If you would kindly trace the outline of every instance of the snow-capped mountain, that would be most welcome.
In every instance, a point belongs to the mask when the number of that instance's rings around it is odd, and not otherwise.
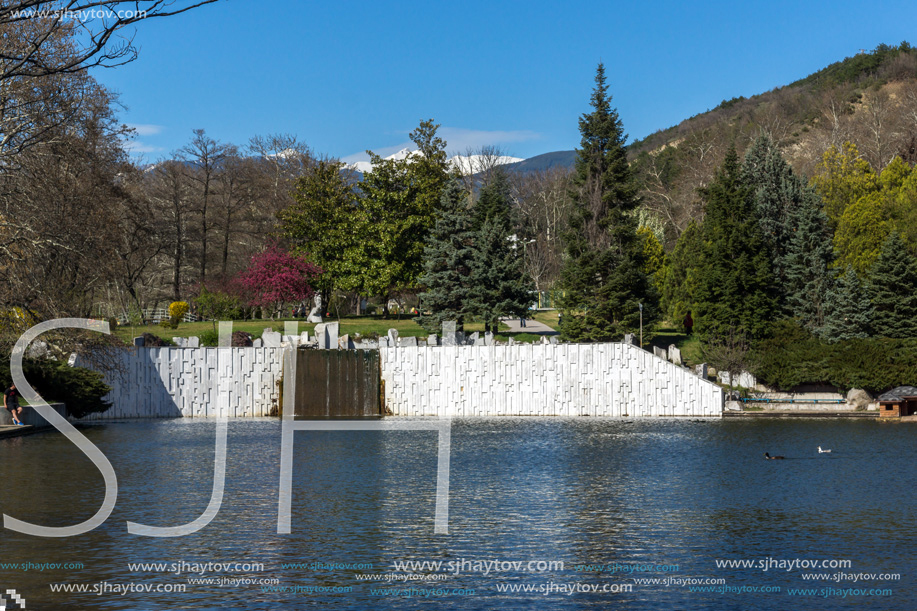
[[[490,165],[502,165],[520,162],[525,159],[507,156],[491,157],[483,155],[455,155],[448,159],[448,163],[466,174],[475,174]],[[419,152],[404,148],[384,159],[391,160],[403,160],[419,154]],[[348,166],[348,168],[365,174],[373,169],[370,161],[358,161]]]
[[[456,167],[464,174],[475,174],[487,168],[497,165],[503,165],[515,163],[523,161],[525,159],[508,156],[469,155],[456,155],[447,160],[451,165]]]

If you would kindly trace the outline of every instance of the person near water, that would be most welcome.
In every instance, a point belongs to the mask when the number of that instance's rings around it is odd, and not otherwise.
[[[15,425],[23,425],[22,421],[21,421],[22,409],[19,405],[19,397],[21,396],[14,383],[4,392],[4,406],[9,412]]]

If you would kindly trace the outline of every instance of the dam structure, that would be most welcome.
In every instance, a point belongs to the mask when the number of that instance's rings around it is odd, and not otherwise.
[[[296,417],[472,417],[527,416],[643,418],[721,418],[725,396],[720,387],[687,369],[629,343],[565,344],[418,345],[413,342],[391,342],[370,350],[313,349],[285,342],[271,347],[223,348],[189,347],[130,348],[122,352],[118,369],[104,374],[113,391],[106,397],[114,404],[107,412],[89,415],[85,420],[108,420],[150,418],[272,417],[280,414],[282,381],[292,373],[284,371],[284,351],[297,350]]]
[[[395,416],[434,417],[550,416],[566,417],[583,416],[631,418],[685,417],[722,418],[724,394],[720,387],[684,368],[629,343],[563,344],[542,343],[480,346],[380,347],[381,374],[384,385],[384,401],[387,411]]]

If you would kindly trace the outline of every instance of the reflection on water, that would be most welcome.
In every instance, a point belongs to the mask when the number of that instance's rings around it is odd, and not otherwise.
[[[190,522],[207,506],[211,488],[214,423],[188,420],[127,422],[85,427],[83,432],[108,455],[119,477],[118,505],[105,525],[86,535],[65,539],[40,539],[3,530],[1,563],[82,563],[84,569],[0,570],[1,586],[25,594],[30,609],[293,609],[314,608],[367,609],[672,609],[676,608],[835,609],[861,605],[887,609],[917,609],[915,590],[914,496],[910,475],[916,456],[910,427],[857,421],[653,422],[582,419],[493,419],[453,421],[449,536],[433,535],[437,433],[420,431],[296,432],[292,535],[276,535],[280,421],[262,420],[231,422],[225,503],[209,527],[193,535],[166,540],[128,535],[126,520],[164,527]],[[104,493],[101,475],[79,451],[57,433],[0,441],[1,510],[7,515],[44,525],[72,525],[93,515]],[[806,581],[802,570],[716,568],[715,559],[850,559],[850,568],[819,570],[826,573],[900,573],[901,581],[859,583]],[[277,579],[280,586],[351,588],[337,593],[267,591],[259,585],[192,584],[183,563],[263,563],[264,571],[199,571],[190,578]],[[390,573],[393,561],[449,561],[466,568],[443,581],[365,582],[355,575]],[[632,578],[724,579],[729,588],[780,587],[780,593],[691,592],[686,586],[635,584]],[[474,561],[564,561],[565,570],[473,572]],[[893,595],[882,598],[824,596],[826,588],[891,588]],[[679,565],[669,573],[608,573],[594,566],[615,565]],[[186,585],[187,592],[116,593],[120,584],[158,588]],[[372,564],[373,569],[286,567],[286,563]],[[50,583],[85,584],[88,594],[51,593]],[[377,591],[411,588],[416,596],[392,598]],[[822,589],[815,596],[792,597],[790,588]],[[162,570],[130,568],[129,563],[166,563]],[[561,587],[599,588],[599,592],[565,594]],[[787,456],[785,461],[764,461],[764,451]],[[631,592],[601,592],[626,584],[634,585]],[[833,454],[817,454],[817,445],[834,448]],[[425,599],[433,588],[450,595]],[[499,589],[533,587],[529,593]],[[594,565],[590,571],[575,570],[579,564]]]

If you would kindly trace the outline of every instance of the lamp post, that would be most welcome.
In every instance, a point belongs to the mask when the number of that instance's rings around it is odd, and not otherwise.
[[[643,347],[643,325],[642,320],[643,304],[639,302],[640,324],[640,344],[641,350]]]

